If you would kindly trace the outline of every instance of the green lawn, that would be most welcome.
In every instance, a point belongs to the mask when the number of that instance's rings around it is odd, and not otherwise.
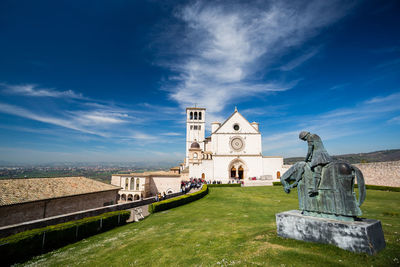
[[[400,193],[368,190],[366,200],[362,208],[365,217],[382,220],[387,247],[377,255],[356,254],[328,245],[303,242],[281,238],[276,235],[275,213],[298,208],[297,203],[297,190],[288,195],[284,193],[281,187],[251,187],[249,188],[211,188],[209,195],[198,201],[170,210],[151,215],[143,221],[123,226],[87,239],[35,258],[26,264],[37,266],[73,266],[77,265],[96,266],[224,266],[232,265],[247,266],[394,266],[400,266]]]

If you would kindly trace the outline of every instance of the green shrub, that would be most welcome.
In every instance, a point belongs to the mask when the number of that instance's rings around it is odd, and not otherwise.
[[[381,186],[377,185],[366,185],[366,189],[377,190],[385,191],[400,192],[400,187]],[[355,184],[355,188],[358,188],[358,186],[359,185]]]
[[[184,195],[174,198],[173,198],[150,204],[148,209],[150,213],[153,213],[166,210],[186,204],[199,199],[203,197],[208,194],[208,189],[207,185],[203,185],[201,190],[198,191],[194,193]]]
[[[396,192],[400,192],[400,187],[392,187],[386,186],[370,185],[366,185],[366,189],[376,190],[389,191]],[[282,183],[280,182],[273,182],[273,186],[282,186]],[[355,184],[355,188],[358,188],[358,186],[359,185]]]
[[[119,225],[125,224],[126,220],[130,217],[130,211],[115,211],[92,217],[90,217],[78,220],[26,231],[7,237],[0,239],[0,260],[1,264],[6,266],[18,262],[25,261],[32,257],[51,250],[56,249],[77,241],[83,238],[88,237],[97,233],[108,230]]]
[[[207,186],[210,188],[215,187],[241,187],[241,184],[208,184]]]

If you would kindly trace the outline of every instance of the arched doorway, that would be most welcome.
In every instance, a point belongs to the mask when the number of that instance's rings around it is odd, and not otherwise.
[[[135,200],[139,200],[140,198],[141,197],[137,194],[135,194],[134,199]]]
[[[121,199],[122,201],[126,201],[126,195],[124,194],[122,194]]]
[[[128,201],[133,201],[133,195],[131,194],[129,194],[127,198]]]
[[[239,179],[243,179],[244,177],[244,170],[242,166],[240,166],[238,170],[238,175]]]
[[[205,179],[205,175],[206,174],[202,173],[201,178],[204,179]]]
[[[234,167],[232,167],[230,171],[230,177],[232,178],[236,178],[236,168]]]
[[[248,169],[246,163],[241,159],[237,158],[233,160],[232,160],[229,166],[228,173],[229,171],[229,177],[232,179],[244,179],[247,177]]]
[[[277,171],[277,179],[280,179],[281,176],[280,171]]]

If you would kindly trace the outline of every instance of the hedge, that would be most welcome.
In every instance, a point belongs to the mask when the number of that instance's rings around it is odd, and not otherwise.
[[[400,187],[381,186],[378,185],[366,185],[366,189],[375,190],[389,191],[396,192],[400,192]],[[276,186],[282,186],[282,183],[280,182],[273,182],[273,185]],[[358,186],[359,185],[355,184],[355,188],[358,188]]]
[[[366,185],[366,189],[377,190],[385,191],[400,192],[400,187],[381,186],[377,185]],[[355,188],[358,188],[358,186],[359,185],[355,184]]]
[[[235,183],[237,184],[210,184],[206,185],[210,188],[215,187],[241,187],[241,184]]]
[[[130,211],[115,211],[96,216],[45,227],[26,231],[7,237],[0,239],[0,261],[2,266],[12,265],[11,264],[28,260],[32,257],[64,246],[82,239],[113,228],[119,225],[125,224],[127,219],[130,217]]]
[[[201,190],[197,191],[197,192],[184,195],[178,197],[165,200],[159,202],[155,202],[151,204],[150,204],[148,209],[150,213],[153,213],[166,210],[180,206],[191,202],[199,199],[203,197],[208,194],[208,189],[207,185],[203,185]]]

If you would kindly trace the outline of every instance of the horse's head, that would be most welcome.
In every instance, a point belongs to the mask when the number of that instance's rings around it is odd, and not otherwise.
[[[301,179],[304,171],[305,162],[298,162],[293,165],[282,175],[280,179],[286,193],[290,193],[290,190],[295,187],[296,187],[298,183]],[[290,184],[291,181],[294,181],[294,183]]]

